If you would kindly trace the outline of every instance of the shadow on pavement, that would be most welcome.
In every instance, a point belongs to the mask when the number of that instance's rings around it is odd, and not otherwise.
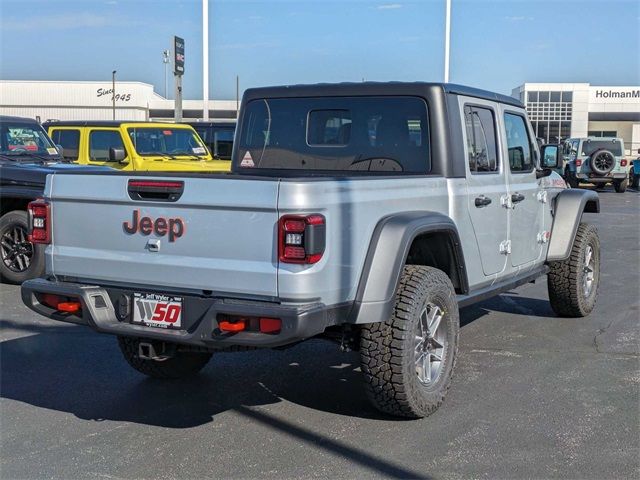
[[[168,381],[147,378],[131,369],[122,358],[115,337],[97,334],[85,327],[66,325],[26,325],[7,320],[0,320],[1,331],[15,330],[27,335],[0,343],[0,396],[44,408],[72,413],[79,418],[98,421],[105,419],[155,425],[171,428],[187,428],[211,422],[218,413],[239,408],[272,404],[284,400],[320,411],[354,417],[383,420],[392,419],[381,414],[368,403],[362,383],[357,352],[341,353],[335,344],[324,340],[314,339],[285,350],[260,350],[245,352],[215,354],[201,374],[192,378]],[[516,314],[554,316],[547,302],[508,294],[461,310],[461,325],[466,325],[480,318],[492,310]]]

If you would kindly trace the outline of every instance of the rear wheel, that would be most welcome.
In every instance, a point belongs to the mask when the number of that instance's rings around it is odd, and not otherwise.
[[[569,258],[563,261],[550,262],[550,270],[548,276],[548,290],[551,306],[555,313],[564,317],[583,317],[589,315],[595,306],[598,291],[600,271],[600,244],[597,229],[592,225],[581,223],[578,228],[572,249]]]
[[[144,374],[153,378],[170,379],[180,378],[194,375],[206,366],[212,355],[211,353],[191,352],[184,352],[176,351],[169,358],[158,360],[144,359],[139,357],[140,345],[141,342],[150,342],[146,339],[118,336],[118,343],[124,357],[131,367]]]
[[[623,180],[619,181],[615,181],[613,182],[615,191],[618,193],[623,193],[626,191],[628,184],[628,180],[629,179],[625,178]]]
[[[376,408],[383,412],[393,415],[414,418],[424,417],[434,412],[443,401],[450,384],[455,362],[458,342],[459,320],[455,291],[447,275],[440,270],[425,266],[407,265],[404,269],[397,292],[395,307],[391,318],[385,322],[364,325],[361,332],[361,363],[369,399]]]
[[[29,279],[41,276],[44,272],[44,248],[40,245],[35,245],[28,241],[28,217],[26,212],[19,210],[15,210],[4,214],[0,220],[0,276],[5,280],[12,283],[19,284]]]

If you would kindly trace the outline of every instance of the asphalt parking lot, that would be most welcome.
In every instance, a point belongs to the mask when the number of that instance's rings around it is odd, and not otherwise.
[[[20,301],[18,286],[0,285],[0,429],[2,478],[298,478],[303,477],[338,478],[386,477],[397,478],[637,478],[640,474],[640,193],[615,194],[609,186],[601,195],[602,214],[584,216],[598,226],[602,245],[602,278],[597,308],[588,319],[562,319],[555,317],[548,303],[544,279],[461,311],[460,354],[452,387],[443,406],[433,416],[415,422],[380,416],[368,403],[361,387],[357,353],[342,354],[332,342],[312,340],[287,350],[221,354],[214,357],[201,375],[192,379],[166,382],[147,379],[127,366],[113,337],[96,334],[86,328],[52,322],[27,310]]]

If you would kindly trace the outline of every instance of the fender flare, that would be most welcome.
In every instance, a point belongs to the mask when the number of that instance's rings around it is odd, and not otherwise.
[[[384,321],[390,317],[393,309],[397,287],[411,246],[415,238],[426,233],[446,233],[453,251],[461,293],[468,293],[468,284],[463,253],[456,225],[451,218],[438,212],[413,211],[394,214],[381,219],[374,230],[368,250],[355,297],[354,308],[350,316],[350,323],[370,323]]]
[[[569,257],[576,233],[584,212],[593,213],[599,213],[600,209],[599,196],[595,191],[578,189],[568,189],[560,192],[554,199],[553,220],[551,231],[551,236],[547,256],[547,261],[560,261],[565,260]]]

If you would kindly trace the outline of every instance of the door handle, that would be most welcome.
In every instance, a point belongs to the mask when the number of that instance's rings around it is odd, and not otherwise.
[[[479,208],[481,208],[490,204],[491,204],[492,200],[490,198],[483,196],[485,195],[479,195],[481,196],[475,198],[475,206]]]
[[[525,198],[526,197],[522,194],[515,192],[517,193],[515,193],[511,195],[511,199],[513,203],[518,203],[524,200]]]

